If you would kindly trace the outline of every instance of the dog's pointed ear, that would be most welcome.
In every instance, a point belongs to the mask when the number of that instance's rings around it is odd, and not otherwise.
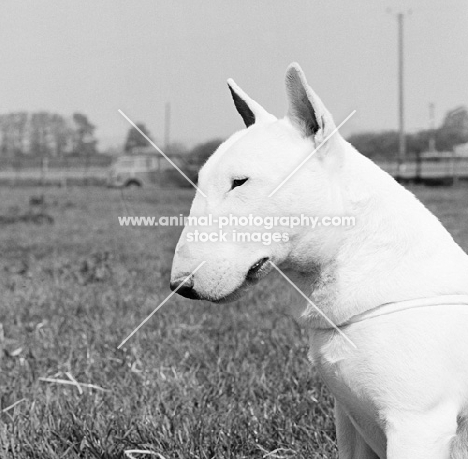
[[[323,104],[320,99],[309,86],[303,71],[297,63],[292,63],[288,68],[286,74],[286,87],[289,103],[289,109],[287,115],[291,121],[302,133],[306,137],[314,136],[323,137],[332,131],[335,127],[332,117]]]
[[[227,81],[236,109],[243,119],[246,127],[248,127],[255,123],[268,118],[272,116],[259,104],[249,97],[231,78]]]

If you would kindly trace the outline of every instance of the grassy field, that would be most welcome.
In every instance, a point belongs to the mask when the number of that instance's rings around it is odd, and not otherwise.
[[[304,332],[281,309],[288,300],[289,288],[283,279],[274,276],[265,288],[260,285],[240,301],[226,306],[191,301],[175,296],[119,351],[116,346],[170,293],[168,285],[172,254],[181,229],[119,227],[118,215],[175,215],[189,211],[192,190],[135,190],[122,192],[100,188],[45,189],[45,210],[55,222],[0,221],[0,318],[4,335],[0,366],[0,458],[124,458],[126,450],[140,449],[160,453],[159,457],[134,453],[134,457],[185,458],[337,458],[331,397],[307,362],[307,340]],[[415,193],[442,219],[459,243],[468,250],[468,187],[453,188],[415,188]],[[1,188],[0,215],[16,216],[29,211],[29,196],[41,194],[42,190],[31,188]],[[74,380],[97,387],[83,388],[61,382]]]

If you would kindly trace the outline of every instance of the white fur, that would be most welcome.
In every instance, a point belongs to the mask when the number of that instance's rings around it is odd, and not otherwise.
[[[201,297],[214,301],[225,301],[236,297],[251,285],[245,281],[249,268],[262,257],[267,257],[283,270],[335,324],[344,324],[352,318],[385,303],[446,295],[468,294],[468,257],[434,216],[410,193],[368,159],[360,154],[337,133],[270,199],[269,194],[334,127],[331,116],[307,84],[298,64],[293,64],[288,70],[289,115],[279,120],[272,116],[262,116],[259,121],[229,138],[206,163],[199,175],[199,185],[209,198],[196,195],[191,210],[191,215],[312,215],[353,215],[357,226],[347,228],[299,227],[290,230],[290,240],[270,246],[234,243],[214,244],[187,243],[186,236],[194,228],[185,228],[176,250],[171,279],[175,281],[187,275],[203,261],[208,263],[194,275],[194,288]],[[324,380],[336,398],[337,431],[340,459],[429,459],[468,458],[466,419],[468,414],[468,306],[447,305],[443,308],[421,308],[402,311],[343,326],[343,330],[358,347],[353,348],[312,308],[300,303],[291,305],[292,312],[310,330],[311,356]],[[308,120],[303,118],[303,107],[296,107],[304,93],[312,105],[319,129],[314,135],[306,135]],[[250,177],[245,184],[230,191],[232,178]],[[270,270],[266,268],[260,277],[266,276]]]

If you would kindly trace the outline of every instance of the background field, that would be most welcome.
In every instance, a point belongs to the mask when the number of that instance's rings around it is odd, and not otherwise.
[[[116,346],[170,292],[168,287],[172,253],[181,228],[134,228],[118,226],[117,215],[175,215],[188,212],[193,190],[162,191],[141,189],[121,192],[99,188],[45,188],[45,207],[30,208],[30,197],[43,192],[34,188],[1,188],[0,215],[12,217],[0,219],[0,319],[4,330],[3,351],[0,355],[0,456],[7,458],[123,458],[125,450],[142,449],[160,453],[165,458],[336,458],[331,397],[307,362],[307,340],[304,332],[282,312],[291,291],[283,279],[274,276],[239,302],[223,306],[173,297],[121,351]],[[440,217],[464,249],[468,250],[468,187],[460,185],[454,188],[414,188],[415,193]],[[78,381],[99,386],[81,393],[76,386],[47,382],[39,378],[70,380],[70,376]],[[55,222],[18,218],[28,212],[49,214]]]

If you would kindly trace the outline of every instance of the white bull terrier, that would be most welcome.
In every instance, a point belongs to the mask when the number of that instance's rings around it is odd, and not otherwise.
[[[199,187],[206,197],[197,192],[189,216],[218,219],[226,215],[285,216],[354,216],[356,224],[352,227],[298,226],[289,230],[288,236],[269,244],[230,240],[210,243],[195,242],[191,226],[185,227],[177,246],[172,268],[171,287],[187,298],[224,302],[237,298],[253,284],[262,280],[278,266],[311,301],[293,305],[293,313],[310,331],[310,357],[336,400],[336,421],[339,455],[340,459],[468,459],[468,288],[468,257],[436,218],[409,192],[371,161],[359,153],[336,132],[333,119],[320,100],[308,85],[300,66],[293,64],[287,69],[286,84],[289,107],[287,115],[279,120],[246,95],[231,79],[228,83],[236,106],[247,127],[231,136],[208,160],[199,173]],[[318,151],[277,190],[278,185],[318,146]],[[283,234],[284,225],[273,228]],[[233,230],[242,230],[233,223]]]

